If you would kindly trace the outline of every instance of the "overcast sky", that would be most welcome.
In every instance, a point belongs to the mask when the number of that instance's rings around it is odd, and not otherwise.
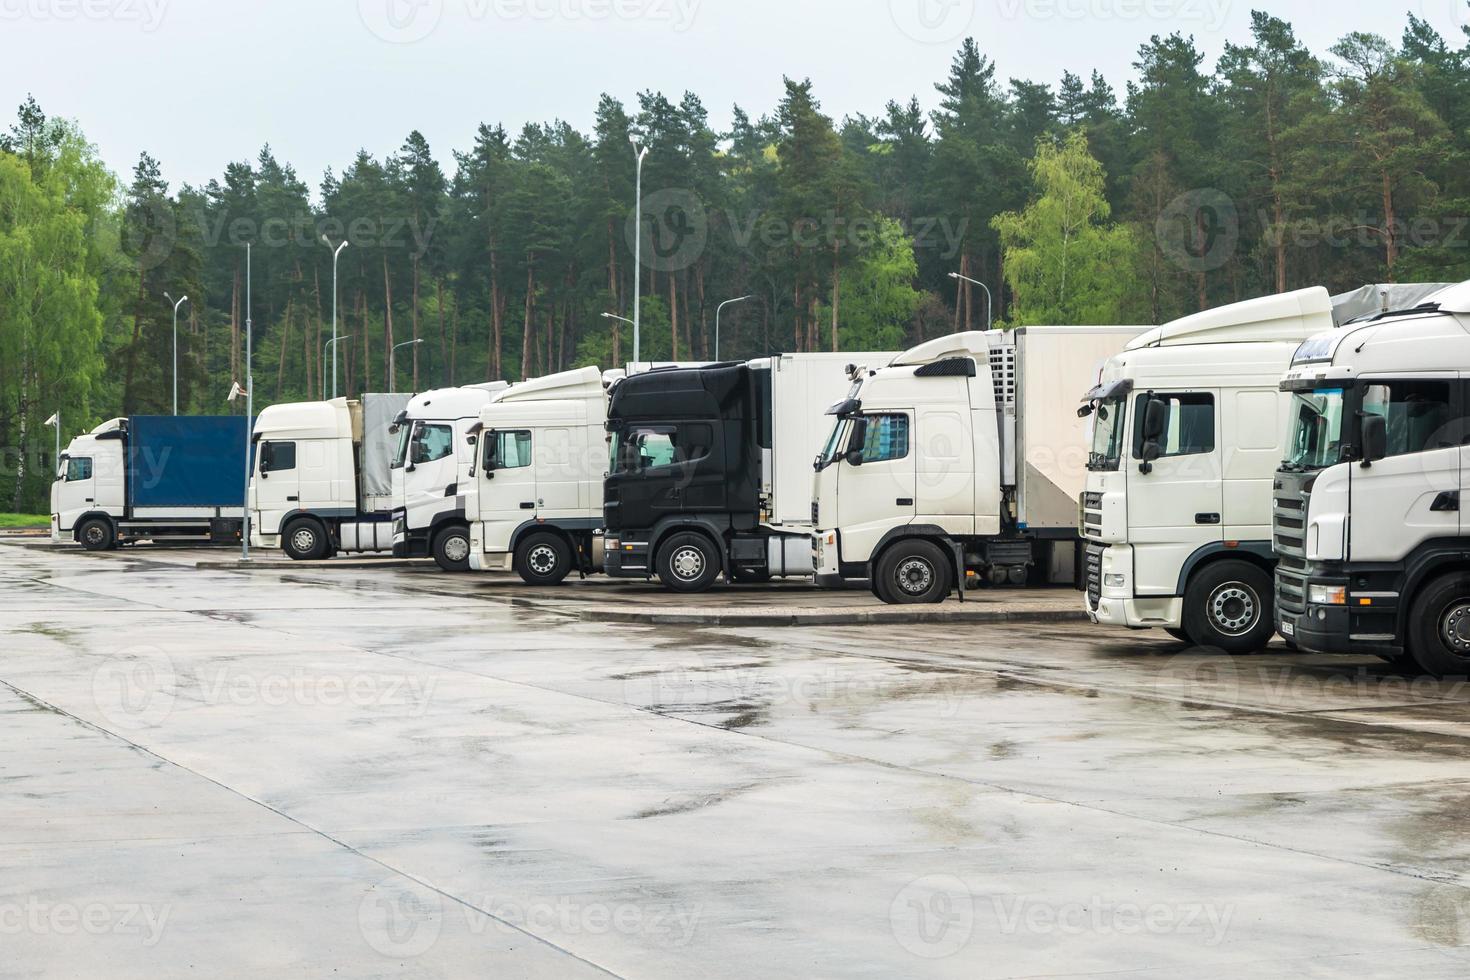
[[[1121,91],[1138,46],[1151,34],[1178,31],[1194,35],[1212,63],[1226,41],[1247,39],[1252,3],[1239,0],[0,0],[0,106],[14,106],[32,92],[48,113],[77,119],[111,167],[126,177],[143,149],[158,157],[171,184],[206,182],[232,160],[251,159],[266,142],[315,189],[326,166],[340,170],[360,147],[380,156],[395,151],[410,130],[421,129],[447,167],[452,149],[468,147],[478,122],[501,122],[514,131],[525,122],[562,118],[588,129],[599,94],[606,91],[632,106],[640,89],[698,93],[721,129],[737,102],[754,116],[771,111],[781,94],[781,75],[810,76],[828,114],[879,113],[888,100],[917,94],[927,108],[961,38],[971,34],[998,64],[1000,76],[1055,82],[1065,69],[1084,75],[1097,67]],[[1470,14],[1465,0],[1276,0],[1269,4],[1319,54],[1348,29],[1378,32],[1397,40],[1412,10],[1458,41]]]

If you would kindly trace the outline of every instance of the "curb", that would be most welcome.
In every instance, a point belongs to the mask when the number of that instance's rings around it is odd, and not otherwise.
[[[750,613],[740,612],[630,612],[618,610],[544,608],[548,611],[562,612],[584,621],[634,624],[724,627],[799,627],[856,625],[969,624],[1034,624],[1064,622],[1087,622],[1088,616],[1080,611],[1050,610],[987,611],[983,610],[926,610],[856,609],[846,612],[802,611]]]
[[[405,559],[386,558],[382,559],[362,559],[311,561],[300,562],[274,559],[245,561],[241,559],[225,560],[203,560],[195,562],[193,568],[204,570],[221,570],[276,573],[338,569],[346,570],[415,568],[434,567],[433,559]]]

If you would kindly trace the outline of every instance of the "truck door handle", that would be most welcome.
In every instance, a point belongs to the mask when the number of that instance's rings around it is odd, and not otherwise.
[[[288,496],[284,499],[289,502],[299,502],[299,496]]]
[[[1219,525],[1221,522],[1221,515],[1217,513],[1200,513],[1195,516],[1196,525]]]
[[[904,507],[914,506],[914,498],[899,498],[895,501],[897,506]]]
[[[89,503],[93,503],[95,502],[95,498],[85,498],[84,502]]]
[[[524,502],[519,505],[522,510],[535,510],[537,505],[533,502]]]

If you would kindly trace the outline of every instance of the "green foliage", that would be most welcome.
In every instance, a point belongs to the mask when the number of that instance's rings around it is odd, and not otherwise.
[[[914,287],[918,270],[913,244],[900,222],[889,217],[877,220],[871,243],[844,278],[842,283],[840,340],[843,351],[876,352],[898,350],[906,345],[913,320],[925,296]],[[823,309],[824,316],[830,316],[830,307]]]
[[[1110,224],[1111,209],[1104,195],[1105,178],[1100,164],[1090,155],[1086,135],[1074,130],[1060,145],[1043,138],[1030,168],[1039,194],[1022,212],[999,215],[994,222],[1004,248],[1007,283],[1015,297],[1009,321],[1014,325],[1053,324],[1109,324],[1122,322],[1129,281],[1117,271],[1131,266],[1136,243],[1129,228]]]
[[[14,514],[8,513],[0,513],[0,529],[25,529],[48,528],[50,523],[49,515]]]

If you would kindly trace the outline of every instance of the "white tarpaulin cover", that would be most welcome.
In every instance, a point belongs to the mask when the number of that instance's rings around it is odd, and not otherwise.
[[[1334,322],[1340,326],[1361,316],[1377,314],[1385,310],[1400,311],[1414,308],[1435,293],[1444,289],[1451,284],[1440,283],[1404,284],[1370,284],[1348,293],[1332,297]]]
[[[391,468],[397,442],[395,435],[389,432],[389,428],[399,413],[406,409],[411,399],[412,394],[363,394],[362,399],[362,445],[361,449],[362,491],[364,497],[392,495],[392,491]]]

